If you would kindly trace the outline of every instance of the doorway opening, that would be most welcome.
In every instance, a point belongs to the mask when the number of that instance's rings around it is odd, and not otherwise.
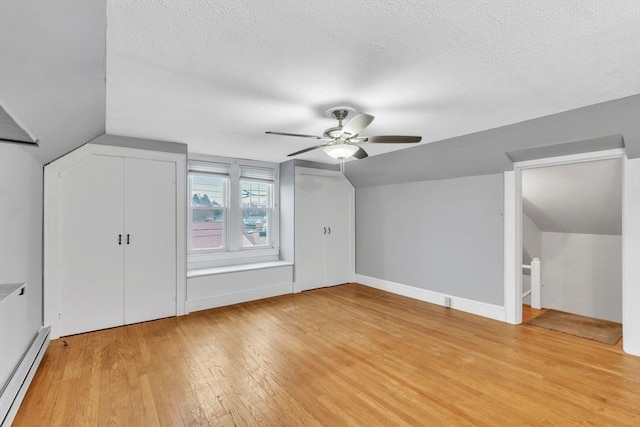
[[[525,168],[521,169],[522,234],[523,268],[522,272],[523,302],[534,310],[542,308],[617,323],[621,334],[622,310],[622,158],[614,158],[548,166]],[[580,322],[577,316],[553,316],[549,313],[546,317],[553,327],[552,319],[563,323],[575,318],[581,330],[585,330],[588,337],[588,328],[597,328],[598,322]]]
[[[621,207],[622,229],[620,235],[610,240],[617,240],[621,259],[617,272],[622,283],[620,292],[619,303],[623,326],[625,330],[624,350],[632,354],[640,354],[640,314],[630,309],[633,304],[633,296],[640,293],[640,284],[636,283],[640,270],[636,263],[629,262],[639,257],[640,246],[637,242],[640,226],[640,219],[636,218],[640,209],[640,193],[638,189],[640,182],[640,161],[636,159],[628,160],[623,149],[616,149],[558,157],[538,159],[514,163],[514,170],[505,172],[505,209],[504,214],[505,236],[505,319],[508,323],[521,324],[523,319],[522,303],[523,285],[522,265],[523,261],[523,212],[522,185],[524,172],[538,168],[566,165],[573,165],[600,160],[613,160],[621,164]],[[592,248],[590,256],[598,250]],[[548,290],[543,287],[542,294]],[[590,234],[585,232],[574,234]],[[561,236],[554,236],[560,239],[562,244]]]

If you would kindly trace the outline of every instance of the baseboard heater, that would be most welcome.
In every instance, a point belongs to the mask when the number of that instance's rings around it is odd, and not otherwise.
[[[6,385],[0,396],[0,427],[10,426],[16,414],[41,361],[49,343],[50,327],[42,327],[39,332]]]

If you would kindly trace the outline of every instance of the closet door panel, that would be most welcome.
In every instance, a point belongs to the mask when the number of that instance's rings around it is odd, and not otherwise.
[[[90,155],[75,165],[61,172],[59,178],[59,278],[58,303],[60,335],[68,335],[116,326],[123,324],[123,245],[118,242],[118,236],[123,233],[123,158],[117,157]]]
[[[324,177],[311,175],[302,175],[296,184],[295,203],[295,282],[296,290],[302,291],[326,286],[326,232],[326,228],[325,181]]]
[[[125,215],[124,219],[125,239],[125,265],[124,322],[127,324],[176,315],[176,170],[174,162],[127,158],[125,162]]]
[[[353,197],[353,191],[349,184],[340,179],[331,177],[326,177],[326,193],[327,225],[330,230],[326,237],[327,255],[327,261],[326,265],[327,275],[327,285],[333,285],[345,283],[352,281],[351,272],[352,259],[351,246],[351,237],[353,233],[351,222],[353,214],[351,211],[351,201]]]

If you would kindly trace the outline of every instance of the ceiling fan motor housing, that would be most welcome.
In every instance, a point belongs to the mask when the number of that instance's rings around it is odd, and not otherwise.
[[[323,132],[323,136],[326,137],[336,139],[342,137],[343,121],[349,116],[355,113],[355,109],[345,106],[340,106],[338,107],[332,107],[326,110],[325,113],[326,115],[334,118],[339,122],[338,126],[329,128]]]
[[[340,125],[341,126],[334,127],[327,129],[323,132],[323,136],[334,139],[339,138],[342,136],[342,126]]]

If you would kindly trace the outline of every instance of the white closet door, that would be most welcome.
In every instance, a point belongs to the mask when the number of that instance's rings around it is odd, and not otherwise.
[[[124,221],[125,267],[124,322],[127,324],[176,315],[176,174],[175,163],[162,161],[125,158],[125,217]]]
[[[352,280],[351,275],[352,256],[351,251],[351,236],[353,232],[351,224],[351,219],[353,214],[351,210],[352,190],[349,184],[340,179],[331,177],[326,177],[326,199],[327,219],[326,221],[329,231],[326,237],[327,255],[327,285],[333,285],[346,283]]]
[[[302,175],[296,184],[295,203],[295,285],[297,292],[326,286],[326,231],[326,225],[325,178],[321,176],[307,175]]]
[[[61,336],[123,325],[123,246],[118,240],[123,231],[123,159],[118,157],[90,155],[60,174],[59,195],[59,286],[58,290],[59,332]]]

